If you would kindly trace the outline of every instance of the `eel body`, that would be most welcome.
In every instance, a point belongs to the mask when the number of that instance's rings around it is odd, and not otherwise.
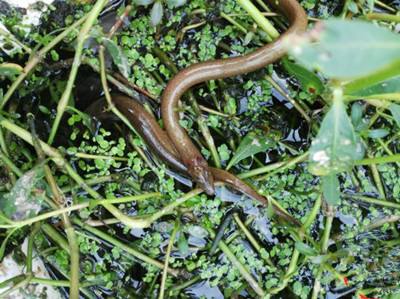
[[[161,128],[154,117],[139,103],[135,100],[123,95],[114,95],[112,99],[114,104],[120,112],[124,114],[138,133],[141,136],[152,151],[167,164],[176,170],[184,174],[189,175],[189,171],[180,158],[178,153],[166,132]],[[216,181],[221,182],[230,186],[235,190],[239,191],[260,202],[264,205],[268,205],[268,200],[240,179],[231,173],[221,169],[210,167],[210,171]],[[300,223],[290,215],[276,206],[273,206],[274,213],[279,217],[289,223],[300,226]],[[104,106],[104,100],[102,104],[96,101],[92,106]],[[98,108],[93,110],[100,111]]]
[[[240,75],[251,72],[264,67],[276,61],[286,54],[286,47],[284,43],[285,39],[292,35],[301,33],[305,31],[307,24],[307,15],[296,0],[270,0],[271,4],[275,7],[287,18],[290,23],[289,29],[273,42],[264,46],[249,54],[242,56],[224,59],[214,60],[196,64],[182,70],[170,81],[163,92],[161,106],[162,118],[168,135],[193,180],[210,195],[214,193],[214,188],[213,184],[214,176],[207,162],[203,157],[186,132],[179,124],[180,119],[177,110],[182,95],[189,89],[195,85],[209,80],[213,80]]]

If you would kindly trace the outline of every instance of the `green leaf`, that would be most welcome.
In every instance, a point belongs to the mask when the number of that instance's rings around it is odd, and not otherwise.
[[[385,28],[380,27],[372,23],[356,20],[346,20],[332,19],[323,22],[320,29],[318,42],[305,42],[296,47],[292,47],[292,54],[303,66],[320,71],[328,77],[346,79],[364,76],[375,71],[388,67],[400,59],[400,39],[399,35]]]
[[[302,242],[297,241],[295,244],[295,248],[301,253],[307,256],[316,256],[318,253],[315,249],[306,244]]]
[[[286,57],[282,61],[283,66],[289,74],[297,78],[300,84],[302,89],[312,94],[318,95],[322,93],[324,89],[324,85],[318,76],[314,72],[310,71],[302,66],[298,64],[290,62]]]
[[[123,76],[128,79],[131,71],[130,66],[126,57],[121,49],[115,42],[110,39],[106,38],[103,38],[102,41],[108,52],[111,56],[115,65],[116,65]]]
[[[178,246],[179,250],[182,255],[186,255],[188,254],[190,249],[189,250],[189,245],[187,240],[183,232],[180,232],[179,235],[178,242]]]
[[[153,26],[157,26],[161,22],[163,15],[163,7],[161,2],[160,1],[156,1],[153,5],[153,6],[150,13],[150,21],[152,25]]]
[[[363,105],[357,102],[354,102],[351,108],[351,120],[354,127],[357,127],[362,122],[363,108],[364,110]]]
[[[13,75],[20,75],[18,74],[22,73],[23,69],[20,65],[12,63],[4,63],[0,64],[0,76],[11,77],[15,76]]]
[[[268,149],[273,147],[276,143],[270,138],[263,136],[258,135],[254,132],[250,132],[243,138],[241,142],[234,155],[230,161],[226,169],[229,169],[240,161],[255,154],[266,151]]]
[[[369,130],[368,133],[368,137],[374,139],[378,138],[382,138],[388,135],[389,133],[389,131],[385,129],[375,129],[373,130]]]
[[[38,214],[41,209],[41,204],[44,198],[41,194],[44,195],[44,189],[46,185],[44,184],[43,179],[44,174],[42,166],[40,165],[27,172],[19,178],[9,193],[4,194],[0,200],[0,209],[5,216],[13,220],[19,220],[28,218]]]
[[[133,0],[133,3],[137,5],[145,6],[149,5],[155,1],[153,0]]]
[[[327,203],[333,206],[337,206],[340,202],[340,186],[339,181],[336,174],[329,174],[331,175],[323,176],[321,179],[322,189],[325,200]]]
[[[392,98],[396,99],[400,98],[400,75],[392,78],[365,88],[347,94],[345,94],[351,98],[362,98],[366,99],[371,98],[380,98],[384,97],[385,99]]]
[[[389,109],[398,126],[400,127],[400,105],[392,103],[392,104],[389,105]]]
[[[345,106],[341,99],[335,100],[332,106],[322,121],[318,134],[312,142],[310,150],[310,161],[309,168],[310,172],[316,175],[327,175],[337,173],[348,170],[352,167],[355,160],[363,159],[364,153],[364,148],[355,132],[352,124],[346,112]]]

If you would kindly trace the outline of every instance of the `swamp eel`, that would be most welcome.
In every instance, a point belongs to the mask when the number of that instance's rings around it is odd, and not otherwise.
[[[161,110],[163,122],[170,140],[179,154],[179,156],[193,180],[209,195],[214,194],[214,190],[213,179],[217,179],[215,171],[212,170],[197,148],[192,142],[185,130],[179,124],[179,115],[177,111],[180,99],[185,92],[195,85],[209,80],[213,80],[240,75],[251,72],[264,67],[276,61],[286,54],[286,48],[284,40],[290,36],[302,33],[306,30],[307,24],[307,16],[305,12],[296,0],[271,0],[271,5],[281,12],[289,20],[290,24],[289,29],[273,42],[264,46],[249,54],[237,57],[208,61],[192,65],[182,70],[177,74],[173,78],[168,84],[162,95]]]
[[[189,171],[180,158],[179,154],[168,135],[159,125],[154,117],[137,101],[126,96],[122,95],[113,95],[112,100],[117,109],[128,119],[134,128],[153,152],[168,165],[180,172],[189,176]],[[210,171],[216,182],[221,182],[242,193],[260,202],[267,207],[269,200],[255,191],[255,190],[233,174],[224,170],[210,167]],[[286,212],[277,206],[272,205],[275,215],[286,222],[298,226],[302,225],[298,221]],[[104,119],[105,113],[102,114],[103,108],[105,104],[104,100],[95,101],[87,110],[91,114],[96,116],[100,119]]]

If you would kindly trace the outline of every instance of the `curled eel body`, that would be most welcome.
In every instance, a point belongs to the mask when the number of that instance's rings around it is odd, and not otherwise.
[[[148,112],[144,108],[140,103],[128,97],[120,95],[113,95],[113,102],[120,112],[124,114],[138,133],[145,141],[152,151],[166,163],[176,170],[189,175],[189,170],[181,160],[179,154],[167,134],[158,124],[155,118]],[[263,196],[258,193],[244,182],[229,172],[220,169],[209,167],[210,171],[216,181],[224,183],[258,201],[264,205],[268,205],[268,200]],[[290,215],[276,206],[273,206],[274,213],[279,217],[289,223],[300,226],[300,223]],[[95,103],[93,105],[100,105]]]
[[[291,35],[301,33],[305,31],[307,24],[307,15],[296,0],[271,0],[271,4],[284,14],[290,22],[290,28],[275,41],[247,55],[233,58],[214,60],[196,64],[182,70],[169,82],[162,96],[162,101],[161,105],[162,113],[162,118],[165,125],[168,136],[173,143],[189,173],[193,180],[210,195],[214,193],[213,180],[213,174],[206,161],[191,140],[184,129],[179,125],[179,116],[177,110],[180,98],[190,88],[197,84],[210,80],[215,80],[247,73],[252,72],[265,66],[277,60],[286,54],[284,39]]]

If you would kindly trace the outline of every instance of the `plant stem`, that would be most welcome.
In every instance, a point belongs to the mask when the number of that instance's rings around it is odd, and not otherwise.
[[[365,196],[352,194],[348,194],[342,193],[342,196],[347,198],[359,200],[367,203],[372,204],[383,206],[391,208],[400,209],[400,204],[384,200],[385,199],[377,199]]]
[[[219,242],[219,247],[233,265],[240,273],[250,286],[257,294],[258,296],[263,297],[265,296],[265,293],[263,289],[259,286],[257,282],[252,276],[248,270],[245,267],[236,257],[227,245],[222,241]]]
[[[396,163],[400,162],[400,154],[397,154],[393,155],[387,156],[368,158],[364,159],[355,161],[355,165],[358,166],[364,165],[379,164],[392,163],[396,162]]]
[[[162,299],[164,298],[165,286],[168,273],[169,263],[170,256],[175,239],[177,232],[179,228],[179,224],[178,219],[176,222],[175,220],[175,225],[171,235],[165,256],[165,259],[163,271],[161,282],[159,295],[158,299]]]
[[[305,161],[308,157],[308,152],[303,153],[303,154],[296,157],[286,162],[283,166],[272,171],[262,176],[256,178],[257,181],[261,181],[266,179],[270,177],[293,166],[297,164]]]
[[[267,75],[266,74],[265,78],[287,101],[293,105],[296,110],[300,113],[305,120],[309,123],[311,122],[311,118],[307,115],[310,111],[310,109],[306,106],[305,105],[301,106],[300,104],[281,88],[281,87],[271,76]]]
[[[69,255],[70,254],[70,250],[67,242],[63,235],[62,235],[51,225],[47,223],[43,223],[41,226],[41,230],[55,243],[62,249],[66,251]]]
[[[52,144],[54,140],[56,134],[62,117],[68,104],[74,85],[76,77],[79,67],[81,63],[82,56],[84,43],[89,35],[89,31],[95,22],[102,9],[107,2],[107,0],[98,0],[92,8],[88,15],[86,20],[81,29],[77,38],[77,43],[75,51],[74,60],[71,69],[67,84],[63,93],[58,103],[57,108],[57,113],[51,129],[48,141],[49,144]]]
[[[279,37],[279,33],[274,27],[263,15],[257,8],[250,0],[237,0],[237,2],[241,5],[243,9],[245,9],[258,25],[270,36],[273,40],[278,38]]]
[[[326,254],[328,250],[329,243],[329,239],[331,231],[333,219],[334,218],[333,207],[328,205],[327,210],[328,208],[328,214],[326,218],[325,226],[321,242],[321,254]],[[312,296],[311,298],[313,299],[317,299],[319,293],[321,289],[321,282],[320,282],[324,269],[322,263],[319,269],[315,278]]]
[[[254,237],[243,222],[241,220],[238,214],[236,213],[235,212],[233,216],[235,221],[239,227],[245,235],[249,241],[258,253],[259,254],[261,255],[261,251],[263,248]],[[266,261],[270,266],[275,268],[276,267],[273,262],[269,257],[265,258],[262,258],[266,260]]]
[[[0,160],[14,173],[19,177],[20,177],[24,174],[23,173],[1,150],[0,152]]]
[[[183,196],[177,199],[163,208],[152,214],[148,216],[149,220],[148,221],[149,223],[153,223],[153,222],[167,214],[169,214],[177,207],[182,204],[186,201],[203,192],[203,190],[199,188],[196,188],[187,193]]]
[[[33,227],[29,236],[27,250],[26,268],[26,272],[28,273],[32,273],[32,269],[33,251],[34,239],[37,233],[40,228],[40,222],[37,222]]]
[[[371,20],[376,20],[388,22],[394,22],[399,23],[400,21],[400,16],[398,15],[389,14],[383,13],[367,13],[369,14],[365,15],[366,19]]]
[[[25,79],[34,69],[41,61],[50,50],[54,47],[66,37],[74,30],[78,27],[86,20],[87,16],[85,16],[74,23],[64,31],[57,36],[53,39],[52,39],[50,43],[44,47],[35,55],[28,61],[24,68],[24,70],[11,85],[0,104],[0,110],[2,110],[6,104],[18,87]]]
[[[164,264],[158,261],[151,258],[127,245],[112,237],[100,230],[83,223],[82,221],[76,218],[71,219],[75,224],[89,232],[111,244],[116,247],[140,260],[152,265],[160,269],[164,269]],[[174,277],[178,277],[180,273],[177,269],[168,268],[168,273],[174,276]]]
[[[294,248],[290,263],[280,283],[276,288],[272,289],[269,293],[272,294],[276,294],[283,290],[286,287],[293,275],[295,275],[297,270],[297,264],[300,256],[300,252],[295,248]],[[309,214],[301,229],[302,234],[300,234],[300,240],[303,240],[304,236],[304,233],[306,233],[314,222],[320,210],[322,202],[322,196],[319,196],[316,201],[311,212]]]

